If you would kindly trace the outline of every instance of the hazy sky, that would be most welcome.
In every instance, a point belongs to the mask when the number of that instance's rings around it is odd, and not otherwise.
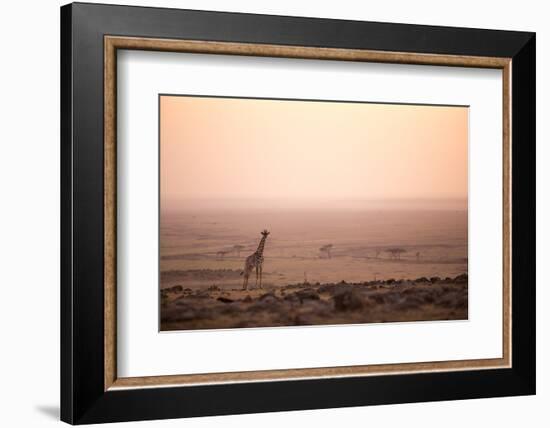
[[[468,175],[468,108],[462,107],[418,106],[350,103],[260,100],[161,96],[161,197],[164,208],[186,199],[282,199],[306,201],[405,199],[467,199]]]

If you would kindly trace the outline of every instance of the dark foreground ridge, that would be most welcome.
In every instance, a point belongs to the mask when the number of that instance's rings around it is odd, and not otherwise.
[[[215,286],[192,289],[178,285],[161,290],[161,330],[218,329],[236,328],[344,324],[449,320],[464,320],[468,318],[468,277],[466,273],[453,278],[424,277],[413,280],[397,280],[373,281],[361,283],[345,283],[313,284],[305,283],[245,291],[239,288],[225,289]]]

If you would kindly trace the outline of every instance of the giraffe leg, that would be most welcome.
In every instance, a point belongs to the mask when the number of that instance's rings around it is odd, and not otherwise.
[[[257,265],[255,270],[256,274],[256,277],[255,288],[259,287],[258,286],[259,270]]]
[[[263,289],[262,284],[262,275],[263,267],[261,264],[259,267],[259,283],[260,289]]]

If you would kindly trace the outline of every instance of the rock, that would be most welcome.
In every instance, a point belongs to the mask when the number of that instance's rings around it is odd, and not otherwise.
[[[396,309],[401,310],[406,310],[417,309],[423,305],[424,301],[420,296],[419,296],[410,295],[406,297],[401,299],[397,302],[395,303],[396,307]]]
[[[434,296],[430,294],[426,294],[424,297],[424,301],[429,304],[433,304],[435,301],[435,300]]]
[[[354,290],[348,290],[340,293],[333,297],[335,308],[338,311],[350,311],[362,309],[365,305],[365,301],[358,291]]]
[[[459,275],[458,276],[454,278],[453,282],[456,283],[467,283],[468,281],[468,274],[466,273]]]
[[[307,301],[315,301],[320,299],[320,295],[316,290],[311,288],[307,288],[290,294],[284,295],[283,298],[286,301],[294,303],[298,303],[302,304]]]
[[[451,308],[455,307],[455,306],[457,299],[456,293],[451,295],[448,295],[443,298],[439,300],[438,305],[447,308]]]
[[[391,293],[386,293],[384,297],[384,303],[389,304],[391,305],[400,303],[403,299],[401,292],[393,292]]]
[[[317,289],[318,293],[327,293],[334,296],[335,295],[343,291],[347,291],[352,289],[352,286],[348,284],[338,283],[340,284],[328,284],[321,286]]]
[[[373,294],[368,297],[371,299],[377,304],[382,304],[386,303],[386,301],[384,295],[385,294]]]
[[[283,297],[284,301],[285,301],[293,303],[300,303],[300,300],[296,293],[290,293],[292,294],[288,294]]]
[[[226,303],[215,312],[214,317],[216,317],[220,315],[229,315],[233,316],[233,315],[241,313],[242,309],[242,308],[239,307],[239,303]]]
[[[455,308],[458,309],[467,310],[468,308],[468,300],[467,296],[460,296],[457,301],[455,305]]]
[[[321,286],[316,290],[320,293],[325,293],[334,294],[337,289],[338,289],[338,286],[334,284],[326,284]]]
[[[194,293],[182,296],[182,298],[197,298],[199,299],[210,298],[210,295],[208,291],[204,290],[196,290]]]
[[[258,300],[266,303],[270,303],[279,302],[277,301],[281,300],[272,293],[266,293],[261,296],[260,296]]]
[[[269,300],[259,300],[250,305],[247,309],[247,311],[255,313],[261,312],[270,313],[278,313],[284,305],[280,302],[275,300],[267,299]]]
[[[310,288],[308,289],[301,290],[295,293],[295,294],[298,298],[300,300],[300,304],[307,300],[319,300],[320,298],[318,292],[313,289]]]
[[[299,314],[294,317],[293,322],[294,325],[303,325],[301,326],[310,325],[315,325],[314,318],[307,314]]]
[[[319,299],[321,300],[306,300],[297,308],[299,313],[308,314],[313,315],[317,317],[327,317],[333,314],[334,308],[332,302]]]
[[[229,298],[223,297],[218,297],[217,300],[224,303],[231,303],[235,300]]]
[[[163,312],[162,321],[165,322],[176,322],[187,321],[192,320],[197,318],[197,311],[191,307],[187,306],[180,306],[167,311]]]

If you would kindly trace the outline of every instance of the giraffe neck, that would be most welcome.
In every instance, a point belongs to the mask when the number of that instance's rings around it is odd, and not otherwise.
[[[267,236],[263,236],[260,242],[256,251],[256,254],[260,256],[264,255],[263,254],[263,250],[264,250],[265,243]]]

